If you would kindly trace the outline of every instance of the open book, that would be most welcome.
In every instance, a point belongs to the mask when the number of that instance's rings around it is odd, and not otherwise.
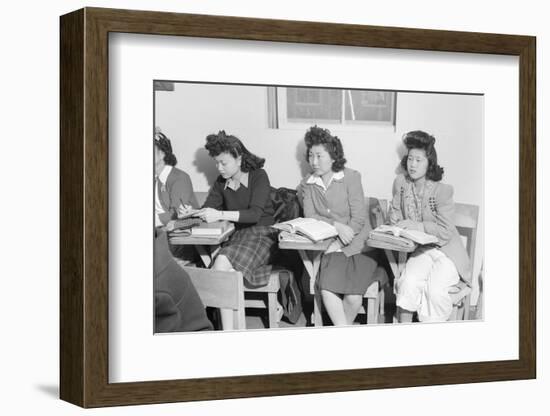
[[[288,221],[272,225],[273,228],[293,234],[302,235],[308,237],[311,241],[316,242],[337,236],[338,233],[335,227],[325,222],[311,218],[297,218]]]
[[[278,237],[279,241],[289,242],[302,243],[312,243],[311,239],[303,235],[295,233],[291,233],[286,231],[281,231]]]
[[[434,236],[421,231],[416,230],[404,229],[398,226],[386,225],[382,224],[371,232],[371,238],[377,234],[375,233],[387,234],[411,240],[417,244],[424,245],[438,243],[438,239]]]

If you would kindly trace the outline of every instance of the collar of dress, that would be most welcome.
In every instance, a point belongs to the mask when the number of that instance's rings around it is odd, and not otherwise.
[[[158,176],[158,178],[162,185],[165,185],[168,177],[172,169],[172,166],[170,165],[165,165],[165,166],[161,172]]]
[[[321,187],[325,192],[333,181],[338,180],[338,181],[343,179],[345,175],[343,169],[342,171],[336,172],[333,174],[326,187],[321,177],[313,174],[309,176],[309,177],[306,182],[308,184],[315,184]]]
[[[241,184],[247,188],[248,188],[249,177],[249,173],[247,172],[243,172],[240,177],[238,181],[232,178],[227,179],[225,183],[224,189],[227,189],[228,187],[234,191],[238,190]]]

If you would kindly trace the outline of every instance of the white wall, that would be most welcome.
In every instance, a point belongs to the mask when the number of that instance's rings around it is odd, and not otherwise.
[[[267,159],[265,166],[273,186],[294,188],[309,171],[305,158],[304,129],[268,129],[267,87],[206,84],[176,83],[174,91],[156,92],[155,111],[155,123],[171,139],[174,151],[178,159],[178,167],[189,173],[196,191],[207,191],[217,176],[215,166],[204,148],[205,137],[222,129],[241,138],[249,150]],[[405,133],[412,130],[424,130],[435,136],[439,162],[445,169],[444,181],[453,185],[455,189],[455,201],[477,205],[483,209],[483,153],[483,96],[470,95],[398,92],[397,96],[396,127],[375,127],[351,130],[338,129],[336,125],[323,125],[341,138],[348,166],[361,172],[364,190],[366,195],[387,199],[391,197],[392,184],[403,153],[402,138]],[[484,222],[481,214],[479,225],[473,276],[478,276],[483,256],[483,236]],[[476,290],[472,297],[473,304],[477,301],[477,278],[473,280]]]
[[[0,414],[102,415],[279,415],[291,413],[333,415],[342,413],[439,416],[498,414],[543,414],[548,407],[550,361],[545,354],[548,349],[550,293],[547,278],[550,222],[542,216],[549,206],[547,184],[550,179],[549,169],[542,166],[550,157],[547,129],[546,105],[550,98],[548,79],[550,51],[550,30],[545,2],[530,0],[515,2],[461,0],[448,2],[426,1],[361,2],[346,0],[335,2],[283,0],[263,2],[240,0],[221,2],[214,0],[161,1],[141,0],[120,0],[116,2],[102,0],[33,2],[24,0],[5,3],[0,14],[3,59],[0,71],[3,82],[0,116],[3,120],[1,178],[4,198],[0,208],[2,225],[0,313],[2,325],[2,342],[0,347],[1,389]],[[538,277],[537,326],[539,359],[537,380],[443,386],[187,403],[89,410],[85,411],[58,400],[58,301],[59,283],[58,124],[59,52],[58,19],[60,15],[84,6],[92,6],[304,20],[535,35],[537,39],[538,153]],[[28,242],[31,235],[40,241]]]
[[[265,167],[273,185],[295,188],[308,169],[304,159],[303,129],[268,129],[267,87],[205,84],[175,83],[175,91],[156,92],[155,124],[171,139],[174,151],[178,159],[178,166],[190,174],[197,191],[206,191],[217,175],[204,147],[206,135],[222,129],[241,138],[249,150],[267,159]],[[399,92],[397,98],[397,118],[395,128],[379,127],[351,130],[338,129],[336,125],[322,125],[342,139],[348,166],[361,172],[366,194],[383,198],[391,197],[391,185],[403,151],[401,144],[402,137],[407,131],[421,129],[435,135],[440,164],[445,167],[444,181],[452,184],[455,189],[455,199],[461,202],[482,205],[481,181],[483,172],[482,160],[483,138],[483,97],[475,95],[412,93]]]

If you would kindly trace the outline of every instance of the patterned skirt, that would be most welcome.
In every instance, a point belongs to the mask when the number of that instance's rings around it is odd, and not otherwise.
[[[218,254],[226,256],[235,270],[242,272],[245,279],[245,285],[253,287],[265,286],[269,282],[269,278],[271,273],[271,261],[278,248],[277,239],[277,231],[269,226],[264,226],[257,225],[240,229],[231,235],[230,239],[223,244]]]

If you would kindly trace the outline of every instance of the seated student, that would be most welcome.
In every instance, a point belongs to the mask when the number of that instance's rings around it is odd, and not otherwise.
[[[222,131],[207,136],[205,147],[213,159],[220,174],[214,183],[198,216],[208,222],[227,220],[235,223],[236,230],[222,246],[213,264],[212,269],[229,271],[233,270],[242,271],[246,284],[253,286],[261,286],[268,283],[271,270],[271,259],[277,248],[276,231],[270,227],[274,222],[274,210],[270,195],[270,184],[268,176],[263,167],[265,160],[251,153],[238,138]],[[232,327],[232,313],[221,313],[223,327]]]
[[[162,133],[156,133],[154,142],[155,148],[155,175],[156,179],[155,186],[155,211],[156,215],[155,224],[157,226],[166,225],[171,219],[177,219],[178,213],[183,213],[190,208],[198,208],[198,204],[193,190],[193,186],[189,175],[183,171],[175,167],[177,160],[173,152],[170,140]]]
[[[169,250],[166,232],[161,228],[156,228],[154,246],[154,287],[155,315],[154,332],[177,332],[207,330],[212,330],[212,325],[206,315],[205,309],[197,292],[186,272],[175,262]]]
[[[183,171],[175,167],[177,160],[173,152],[170,140],[163,133],[156,133],[154,143],[155,179],[155,227],[168,225],[168,223],[192,208],[198,208],[198,204],[193,190],[193,186],[189,175]],[[193,260],[195,256],[194,250],[190,247],[170,245],[171,252],[176,257],[186,262]]]
[[[417,312],[419,321],[446,321],[452,313],[452,301],[448,292],[450,287],[458,283],[461,276],[466,282],[470,281],[468,256],[453,222],[454,207],[452,186],[440,182],[443,175],[443,168],[438,165],[434,137],[423,131],[411,131],[405,135],[403,141],[407,149],[407,153],[400,162],[405,173],[397,176],[393,184],[393,197],[389,209],[390,223],[406,229],[420,230],[437,237],[439,241],[437,245],[420,246],[409,256],[403,272],[394,282],[399,322],[412,322],[413,312]]]
[[[377,267],[378,251],[367,248],[365,244],[370,226],[368,222],[364,196],[360,173],[344,166],[346,162],[342,144],[338,137],[331,135],[329,130],[314,126],[305,133],[306,157],[313,171],[300,185],[303,200],[304,216],[318,219],[332,224],[338,230],[338,237],[325,252],[321,260],[319,276],[319,284],[324,305],[334,325],[339,326],[352,324],[362,304],[364,294],[375,279],[375,271]]]

